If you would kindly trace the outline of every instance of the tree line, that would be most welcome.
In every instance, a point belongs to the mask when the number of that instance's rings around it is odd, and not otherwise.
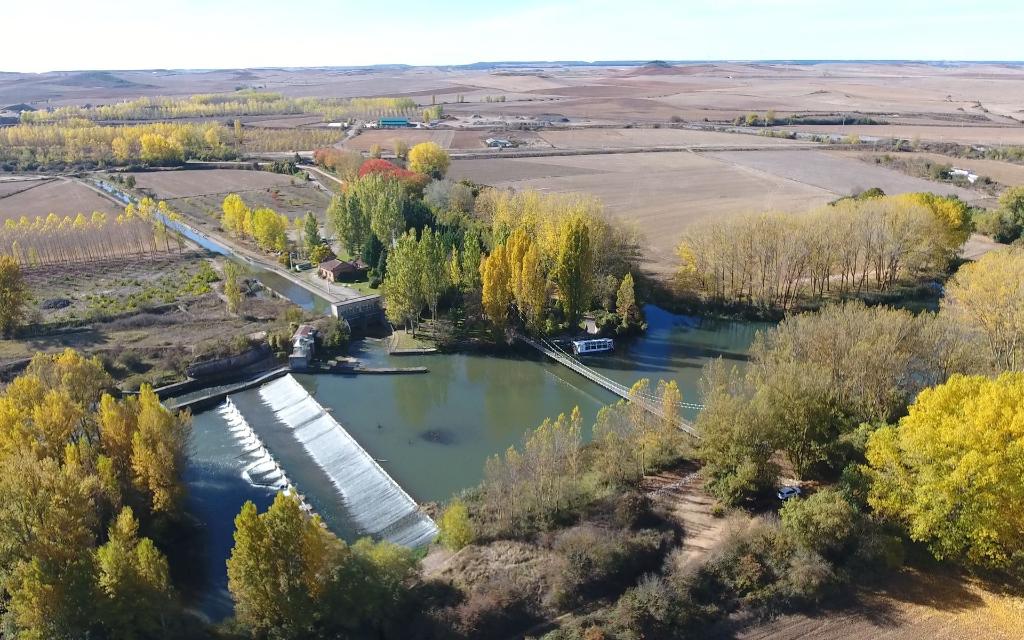
[[[765,308],[789,309],[809,301],[860,296],[872,292],[888,292],[901,283],[917,283],[934,278],[946,269],[970,233],[971,223],[967,205],[956,199],[926,194],[910,194],[892,197],[882,195],[844,199],[824,208],[801,215],[769,213],[729,218],[700,225],[688,230],[677,250],[682,263],[677,278],[681,291],[714,303],[736,303]]]
[[[0,129],[0,167],[9,170],[55,169],[70,166],[90,167],[135,165],[164,166],[180,165],[187,160],[229,160],[238,158],[243,151],[263,152],[313,149],[338,142],[340,133],[325,129],[243,129],[239,123],[232,129],[216,122],[199,123],[185,122],[104,126],[81,118],[41,124],[21,124]]]
[[[247,206],[240,195],[232,193],[225,197],[222,203],[221,227],[235,237],[252,240],[260,248],[266,251],[284,252],[288,250],[289,242],[288,231],[291,225],[288,217],[269,208],[260,208],[253,210]]]
[[[183,250],[183,242],[180,236],[167,228],[165,220],[173,220],[178,216],[163,201],[157,202],[145,197],[137,205],[128,205],[123,213],[114,217],[102,212],[95,212],[90,216],[80,213],[76,216],[38,216],[33,219],[23,216],[18,219],[8,218],[0,229],[0,255],[10,256],[22,266],[31,267],[137,256],[163,251]]]
[[[53,109],[21,112],[21,122],[27,124],[51,123],[80,118],[95,121],[167,120],[181,118],[212,118],[266,115],[317,114],[333,120],[355,117],[404,115],[416,108],[416,102],[409,98],[315,98],[311,97],[291,98],[279,93],[248,90],[242,90],[231,93],[215,94],[200,94],[185,98],[161,97],[143,97],[107,105],[87,106],[64,106]]]

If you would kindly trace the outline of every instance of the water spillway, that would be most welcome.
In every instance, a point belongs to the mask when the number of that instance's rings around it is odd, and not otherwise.
[[[362,533],[409,547],[425,546],[437,535],[438,529],[432,519],[421,511],[413,499],[290,374],[265,385],[259,389],[260,396],[279,421],[289,428],[293,436],[331,480],[351,518]]]
[[[288,480],[280,466],[269,452],[230,398],[227,398],[217,411],[227,423],[229,432],[242,449],[242,455],[238,457],[246,462],[240,474],[252,486],[278,490],[288,488]]]

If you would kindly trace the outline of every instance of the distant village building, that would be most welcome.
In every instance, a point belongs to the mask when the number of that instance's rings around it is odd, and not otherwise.
[[[294,369],[301,369],[308,368],[315,354],[315,343],[317,331],[312,325],[304,324],[299,326],[292,338],[293,351],[289,357],[289,365]]]
[[[514,146],[512,142],[506,139],[492,138],[486,138],[485,143],[488,147],[495,148],[511,148]]]
[[[970,184],[974,184],[979,177],[979,176],[964,169],[954,168],[950,171],[950,175],[954,177],[962,177],[966,179]]]
[[[377,128],[407,128],[411,126],[409,119],[405,118],[379,118],[377,124]]]
[[[350,261],[342,261],[337,259],[333,259],[320,263],[318,270],[318,275],[322,278],[331,282],[352,281],[360,278],[366,275],[369,267],[360,258]]]

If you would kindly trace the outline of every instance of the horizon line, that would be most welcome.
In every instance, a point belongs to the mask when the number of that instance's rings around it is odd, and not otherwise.
[[[855,63],[870,64],[903,64],[912,63],[936,65],[996,64],[1024,66],[1024,60],[895,58],[889,59],[844,58],[825,59],[805,58],[725,59],[673,59],[652,58],[646,59],[594,60],[500,60],[445,64],[380,63],[364,65],[255,66],[249,67],[176,67],[55,69],[44,71],[21,71],[0,69],[0,74],[41,75],[56,73],[118,72],[201,72],[279,70],[285,71],[326,70],[422,69],[426,68],[447,69],[462,69],[492,66],[508,66],[513,67],[547,65],[605,67],[626,66],[640,66],[659,63],[674,65],[683,65],[721,63],[744,64],[758,63],[763,64],[803,64],[807,65]]]

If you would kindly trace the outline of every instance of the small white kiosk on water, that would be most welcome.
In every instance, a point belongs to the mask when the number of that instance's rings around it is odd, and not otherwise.
[[[573,350],[576,355],[583,355],[608,352],[614,350],[614,344],[612,339],[608,338],[600,338],[598,339],[578,340],[572,341]]]

